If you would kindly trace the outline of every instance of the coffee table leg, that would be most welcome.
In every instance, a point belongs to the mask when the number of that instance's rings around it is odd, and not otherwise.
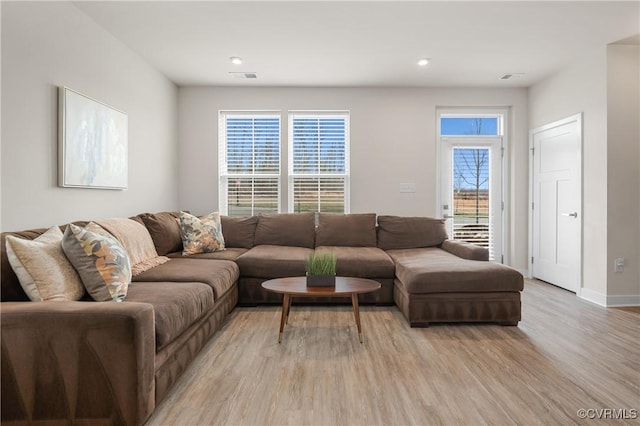
[[[283,299],[283,303],[281,317],[281,321],[279,334],[278,343],[281,343],[284,327],[287,320],[288,313],[288,309],[290,305],[290,296],[289,294],[285,294]]]
[[[358,295],[354,293],[353,295],[352,293],[352,303],[356,322],[358,334],[359,339],[360,343],[363,343],[363,338],[362,334],[360,316],[359,312]]]
[[[288,322],[290,311],[291,306],[292,302],[293,296],[289,296],[289,301],[287,306],[286,317],[286,324],[288,324]]]

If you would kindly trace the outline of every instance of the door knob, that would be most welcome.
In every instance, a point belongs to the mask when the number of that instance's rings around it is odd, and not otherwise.
[[[577,218],[578,214],[577,212],[574,212],[570,213],[563,213],[562,216],[566,216],[570,217]]]

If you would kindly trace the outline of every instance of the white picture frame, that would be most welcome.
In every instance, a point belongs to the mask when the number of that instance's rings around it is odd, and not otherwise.
[[[125,190],[128,184],[128,119],[127,114],[112,107],[89,97],[67,87],[59,87],[59,114],[58,157],[58,185],[64,187]]]

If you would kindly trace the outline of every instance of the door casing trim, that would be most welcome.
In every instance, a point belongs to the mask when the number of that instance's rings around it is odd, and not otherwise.
[[[533,278],[533,267],[534,263],[532,262],[533,254],[533,203],[534,181],[533,177],[534,167],[534,135],[541,132],[573,122],[577,122],[577,129],[579,141],[580,153],[579,173],[580,187],[580,213],[584,218],[584,181],[583,164],[584,160],[583,133],[583,113],[581,112],[570,116],[529,130],[529,167],[528,228],[528,278]],[[583,265],[584,247],[583,243],[584,239],[584,220],[580,220],[580,233],[578,269],[578,283],[576,295],[583,298]]]

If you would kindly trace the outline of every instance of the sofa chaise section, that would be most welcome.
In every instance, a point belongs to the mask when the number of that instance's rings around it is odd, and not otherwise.
[[[426,326],[434,322],[493,322],[505,325],[516,325],[520,319],[520,292],[523,288],[523,278],[520,273],[506,266],[485,261],[472,260],[461,258],[440,247],[393,250],[388,252],[396,265],[396,274],[394,298],[396,303],[411,326]]]
[[[504,265],[488,262],[489,257],[487,249],[454,240],[448,240],[443,220],[424,218],[403,218],[391,216],[378,217],[379,224],[379,242],[393,260],[396,270],[394,293],[395,302],[411,326],[427,326],[436,322],[492,322],[504,325],[517,325],[521,317],[520,293],[524,284],[523,276],[517,271]]]

